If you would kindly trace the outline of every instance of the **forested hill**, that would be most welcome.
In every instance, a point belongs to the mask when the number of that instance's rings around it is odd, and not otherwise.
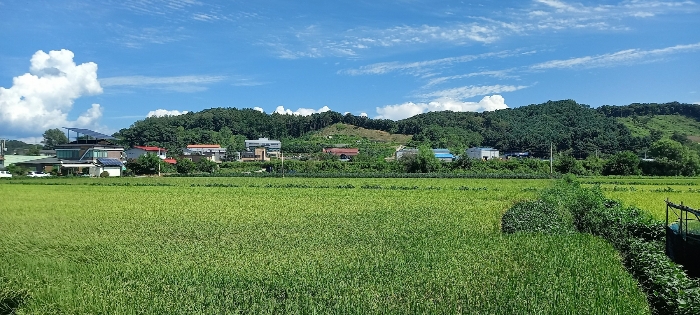
[[[459,152],[469,146],[491,146],[503,151],[527,151],[543,156],[549,153],[550,142],[558,152],[570,150],[574,156],[583,157],[598,153],[603,154],[626,150],[642,152],[662,136],[658,133],[634,134],[619,118],[656,115],[683,115],[695,120],[700,120],[700,106],[680,103],[654,104],[633,104],[626,106],[604,106],[594,109],[571,100],[562,100],[484,113],[464,112],[430,112],[399,121],[376,119],[332,112],[301,116],[262,113],[252,109],[216,108],[178,116],[153,117],[135,122],[131,127],[120,130],[115,136],[123,139],[125,145],[158,145],[172,150],[194,143],[216,143],[239,150],[243,140],[265,137],[295,142],[302,140],[311,133],[337,123],[343,123],[365,128],[409,135],[413,135],[410,145],[425,144],[432,147],[445,147]]]

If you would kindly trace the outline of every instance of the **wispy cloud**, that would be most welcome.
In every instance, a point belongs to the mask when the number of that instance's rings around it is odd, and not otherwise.
[[[200,76],[194,75],[188,76],[155,77],[143,76],[128,76],[112,77],[100,79],[100,84],[105,87],[114,86],[136,86],[159,85],[184,84],[206,84],[219,82],[227,78],[223,76],[202,75]]]
[[[467,55],[423,61],[403,63],[399,62],[389,62],[377,63],[361,67],[357,69],[348,69],[339,71],[340,74],[359,75],[371,75],[384,74],[392,72],[404,72],[416,75],[424,73],[437,67],[450,66],[457,64],[474,61],[479,59],[494,58],[503,58],[519,54],[521,52],[513,51],[501,51],[474,55]]]
[[[430,79],[426,84],[425,87],[430,87],[436,85],[453,80],[482,76],[487,76],[499,78],[503,79],[508,78],[516,78],[517,76],[510,74],[515,69],[507,69],[505,70],[494,70],[475,72],[466,74],[449,76],[439,77]]]
[[[700,43],[695,44],[679,45],[658,49],[647,50],[635,49],[630,49],[607,54],[592,56],[587,56],[561,60],[553,60],[533,65],[528,68],[532,70],[561,69],[572,68],[586,68],[609,67],[629,64],[632,63],[653,61],[654,60],[671,54],[696,51],[700,50]]]
[[[228,77],[224,76],[200,75],[201,76],[191,75],[189,76],[155,77],[141,76],[128,76],[112,77],[100,79],[100,84],[105,88],[114,87],[149,88],[176,92],[187,93],[201,92],[207,90],[206,85],[216,83],[224,80]]]
[[[175,28],[175,29],[151,27],[137,29],[128,27],[121,25],[109,25],[109,26],[115,34],[119,34],[113,41],[128,48],[138,49],[148,45],[159,45],[182,41],[188,39],[189,35],[185,34],[183,28]]]
[[[466,16],[467,21],[456,22],[452,20],[439,25],[402,25],[386,28],[377,28],[357,26],[346,30],[324,30],[315,25],[292,31],[287,35],[267,38],[262,41],[266,45],[279,57],[287,59],[310,58],[318,58],[330,56],[343,57],[355,57],[370,49],[380,49],[417,46],[422,45],[449,45],[456,46],[472,44],[488,45],[513,36],[524,36],[569,30],[622,31],[631,29],[629,20],[668,14],[697,12],[700,8],[694,1],[633,0],[614,4],[588,5],[559,0],[536,0],[524,9],[505,9],[501,12],[479,16]],[[374,69],[363,69],[368,72]],[[363,68],[355,71],[362,72]],[[394,65],[386,64],[390,68]]]

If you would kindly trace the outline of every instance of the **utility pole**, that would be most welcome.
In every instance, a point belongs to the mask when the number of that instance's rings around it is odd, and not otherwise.
[[[282,150],[280,148],[280,152],[282,161],[282,176],[284,179],[284,158]]]
[[[553,172],[553,145],[551,141],[550,143],[550,174],[554,173]]]

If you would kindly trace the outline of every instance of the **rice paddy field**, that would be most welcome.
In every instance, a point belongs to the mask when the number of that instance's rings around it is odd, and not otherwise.
[[[548,180],[464,179],[316,179],[282,178],[85,178],[81,179],[14,179],[0,182],[0,303],[16,305],[16,314],[272,314],[416,314],[649,314],[647,300],[633,278],[623,268],[619,254],[601,238],[580,234],[552,236],[533,234],[501,235],[499,228],[501,214],[516,201],[533,197],[552,182]],[[603,185],[611,196],[648,205],[657,201],[646,192],[652,185],[623,185],[643,187],[644,191],[613,191],[614,183]],[[681,196],[696,195],[684,191],[693,186],[671,186],[685,189]],[[659,192],[661,202],[667,197]]]
[[[668,200],[675,204],[683,204],[695,209],[700,209],[700,179],[696,178],[672,177],[597,177],[595,178],[584,178],[580,181],[588,186],[599,185],[609,198],[621,200],[624,204],[636,206],[652,214],[656,219],[664,221],[666,217],[666,205],[665,200]]]

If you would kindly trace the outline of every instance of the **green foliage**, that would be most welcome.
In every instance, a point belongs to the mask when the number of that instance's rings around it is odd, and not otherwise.
[[[599,187],[583,188],[577,181],[567,180],[543,192],[542,199],[549,204],[562,206],[573,214],[574,223],[579,231],[602,237],[615,246],[623,255],[627,269],[635,276],[646,292],[651,306],[656,314],[697,314],[700,309],[700,283],[689,278],[681,268],[669,260],[661,248],[664,235],[664,223],[653,219],[651,215],[633,207],[625,207],[619,202],[605,199]]]
[[[165,163],[158,156],[154,154],[149,153],[139,157],[138,159],[128,161],[126,165],[128,170],[132,171],[135,175],[151,175],[158,174],[161,170],[161,164]]]
[[[566,211],[562,211],[556,205],[540,200],[535,201],[522,201],[517,203],[507,210],[502,217],[501,228],[504,233],[529,232],[534,232],[554,234],[562,234],[576,232],[572,221],[571,214]]]
[[[642,163],[642,168],[646,174],[666,176],[694,176],[700,172],[700,159],[697,152],[690,149],[679,142],[669,139],[662,139],[652,144],[649,151],[651,155],[656,160]]]
[[[42,143],[44,144],[44,149],[48,150],[52,150],[58,145],[65,144],[69,142],[68,138],[64,132],[57,128],[51,129],[46,130],[43,134],[43,139]]]
[[[205,158],[203,158],[196,162],[195,165],[197,170],[201,172],[209,173],[213,173],[218,167],[217,163]]]
[[[34,156],[39,156],[40,154],[40,147],[38,146],[32,146],[27,150],[25,154],[27,155]]]
[[[581,162],[572,156],[570,152],[564,152],[558,155],[554,161],[553,166],[555,171],[562,174],[587,175],[587,170],[583,166]]]
[[[629,249],[626,253],[625,262],[631,272],[639,281],[641,286],[645,288],[650,305],[659,314],[670,314],[695,315],[700,314],[700,283],[687,277],[682,268],[670,261],[665,254],[661,243],[632,240],[629,244]]]
[[[13,164],[11,164],[6,167],[6,170],[10,172],[13,176],[26,176],[29,171],[29,169],[25,167],[20,166]]]
[[[105,171],[104,171],[100,173],[99,177],[104,178],[108,177],[110,176],[109,172]]]
[[[640,163],[640,159],[634,152],[628,151],[624,151],[614,155],[608,160],[604,166],[603,175],[638,175],[642,172],[639,167]]]
[[[195,164],[192,160],[184,158],[180,158],[176,159],[177,162],[175,166],[178,173],[181,174],[190,174],[196,171],[197,168]]]

